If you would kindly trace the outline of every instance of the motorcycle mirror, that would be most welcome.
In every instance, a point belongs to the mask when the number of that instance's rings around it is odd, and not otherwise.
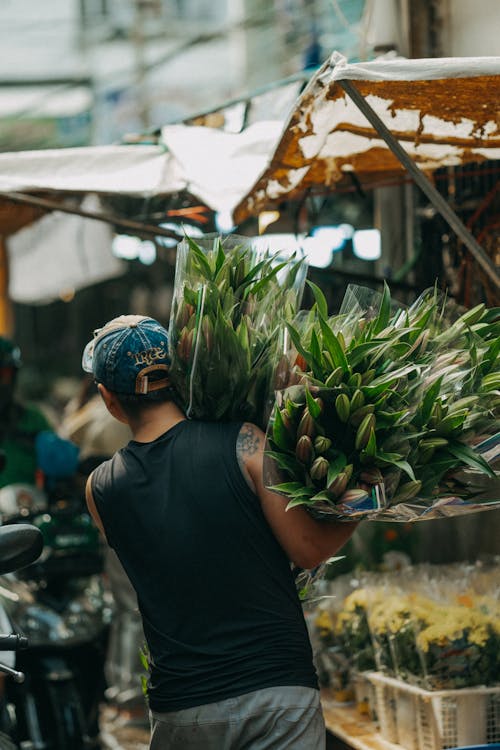
[[[43,536],[39,529],[32,525],[19,523],[6,526],[0,528],[0,576],[24,567],[36,561],[42,552],[43,546]]]

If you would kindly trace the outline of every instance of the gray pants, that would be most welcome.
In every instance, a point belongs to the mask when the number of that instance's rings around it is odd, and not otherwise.
[[[162,713],[152,712],[152,728],[150,750],[325,750],[326,734],[318,691],[310,688],[298,687],[275,687],[260,690],[218,702],[174,712]]]

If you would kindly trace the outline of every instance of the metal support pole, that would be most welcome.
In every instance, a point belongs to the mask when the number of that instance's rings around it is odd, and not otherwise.
[[[500,276],[494,264],[443,197],[428,178],[410,157],[384,123],[351,81],[339,79],[338,83],[353,101],[389,147],[394,154],[413,177],[415,181],[468,249],[498,290],[500,288]]]

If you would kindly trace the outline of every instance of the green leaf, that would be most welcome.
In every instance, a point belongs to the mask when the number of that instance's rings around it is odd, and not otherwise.
[[[376,456],[377,447],[375,431],[374,429],[371,429],[368,441],[365,448],[366,454],[373,457]]]
[[[372,353],[376,353],[383,344],[387,342],[387,339],[377,339],[375,342],[373,340],[356,345],[349,351],[348,356],[351,367],[354,368],[368,356]]]
[[[492,322],[500,320],[500,307],[493,307],[486,310],[484,314],[482,319],[486,322]]]
[[[332,499],[325,491],[321,491],[313,496],[311,499],[311,504],[318,502],[326,502],[330,504],[332,504]]]
[[[293,475],[295,475],[299,468],[297,461],[295,457],[287,453],[283,453],[279,451],[266,451],[265,454],[274,460],[279,467]]]
[[[139,650],[140,661],[145,670],[149,670],[150,665],[149,664],[148,654],[145,649],[141,648]]]
[[[306,362],[311,370],[313,370],[313,358],[309,352],[302,346],[300,334],[297,331],[290,323],[286,322],[286,326],[291,338],[294,345],[298,352],[303,358]]]
[[[306,386],[305,392],[306,400],[310,415],[313,419],[317,419],[321,413],[321,406],[315,400],[310,392],[309,388]]]
[[[415,475],[412,466],[406,461],[401,458],[400,454],[380,452],[378,452],[375,457],[378,461],[395,466],[405,472],[411,479],[415,481]]]
[[[446,449],[464,464],[479,470],[483,473],[487,474],[489,477],[494,478],[497,476],[495,472],[483,457],[472,449],[471,447],[457,441],[450,442]]]
[[[334,480],[345,468],[347,464],[347,459],[344,453],[339,453],[339,455],[330,462],[327,477],[327,486],[329,486]]]
[[[368,386],[362,386],[362,392],[367,398],[371,400],[381,394],[395,384],[399,380],[415,370],[414,365],[410,365],[407,367],[401,368],[395,371],[392,371],[376,378]]]
[[[261,270],[265,264],[264,260],[258,263],[249,270],[249,271],[241,281],[235,291],[235,296],[240,296],[241,292],[246,289],[249,284]]]
[[[297,498],[292,498],[288,503],[286,507],[286,512],[294,507],[296,507],[302,505],[308,505],[312,504],[310,498],[304,497],[295,497]]]
[[[211,267],[207,259],[203,250],[189,236],[185,234],[185,238],[195,258],[200,269],[207,280],[213,280],[213,276]]]
[[[215,270],[214,277],[216,278],[219,272],[223,266],[226,258],[222,244],[219,238],[216,258],[215,265]]]
[[[306,280],[313,293],[318,311],[320,316],[326,319],[328,316],[328,308],[325,296],[320,288],[310,280]]]
[[[394,426],[404,417],[408,414],[408,409],[403,409],[403,410],[391,412],[381,411],[377,411],[376,415],[377,425],[378,428],[386,429],[390,428]]]
[[[289,450],[293,444],[293,440],[283,421],[283,419],[280,410],[276,405],[274,413],[273,430],[273,439],[278,447],[284,450]]]
[[[432,412],[436,400],[440,392],[443,376],[440,376],[426,391],[421,407],[418,413],[419,415],[419,422],[420,426],[427,424]]]
[[[389,287],[384,280],[384,289],[381,301],[378,315],[374,322],[373,327],[374,333],[378,333],[387,327],[390,318],[391,306],[391,296]]]
[[[314,328],[311,333],[310,349],[313,363],[313,369],[314,373],[317,378],[321,379],[323,375],[322,359],[322,355],[321,348]]]
[[[488,348],[484,356],[483,361],[486,360],[493,365],[495,363],[500,353],[500,336],[493,341]]]
[[[283,494],[291,495],[298,490],[304,489],[304,485],[299,482],[285,482],[287,483],[282,483],[268,487],[269,490]]]
[[[253,294],[255,295],[268,285],[272,278],[276,277],[276,276],[282,268],[286,267],[287,261],[277,265],[268,273],[263,278],[258,281],[249,289],[249,293]]]
[[[336,367],[342,367],[345,372],[349,370],[349,365],[343,350],[336,336],[324,318],[320,316],[319,319],[321,329],[323,337],[323,342],[329,352]]]
[[[295,282],[296,279],[299,272],[304,265],[305,261],[305,258],[301,258],[297,261],[295,253],[288,259],[288,264],[290,265],[290,269],[287,275],[286,280],[286,284],[290,289]]]

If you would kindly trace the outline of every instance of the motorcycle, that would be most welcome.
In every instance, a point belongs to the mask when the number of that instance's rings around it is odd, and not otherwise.
[[[0,521],[4,525],[27,520],[41,535],[45,546],[40,557],[28,566],[0,578],[0,606],[8,617],[13,630],[28,639],[27,647],[16,653],[15,669],[26,674],[24,682],[6,681],[7,714],[11,717],[9,732],[21,750],[99,750],[99,709],[105,690],[104,665],[108,634],[112,613],[112,601],[102,575],[104,559],[101,542],[85,506],[81,488],[77,482],[78,456],[74,444],[43,432],[37,450],[40,467],[38,485],[8,485],[0,490]]]
[[[12,526],[0,528],[0,575],[6,574],[30,564],[40,557],[43,546],[43,538],[41,532],[30,524],[16,524]],[[1,633],[0,638],[0,651],[10,654],[20,649],[27,647],[27,638],[14,633],[6,634]],[[17,683],[22,683],[26,677],[23,673],[9,665],[0,662],[0,672],[12,677]],[[10,739],[9,735],[0,730],[0,747],[4,750],[15,750],[15,746]],[[0,706],[0,720],[2,728],[9,720],[7,710],[7,706],[4,701]]]

